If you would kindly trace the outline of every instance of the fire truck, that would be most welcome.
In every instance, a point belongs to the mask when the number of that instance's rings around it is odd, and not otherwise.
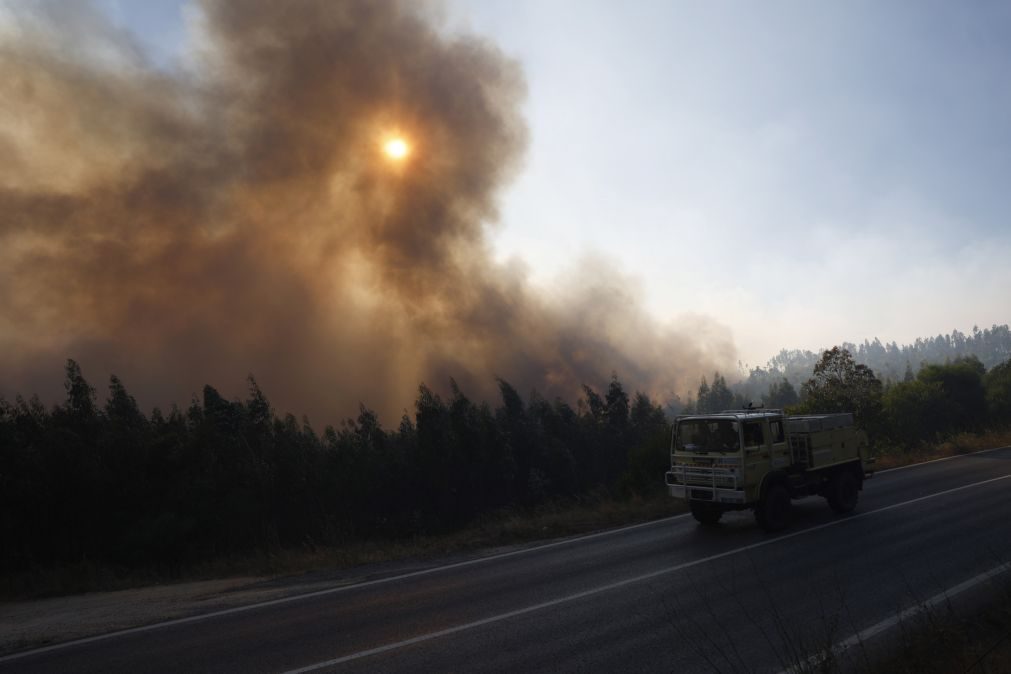
[[[696,520],[703,525],[715,525],[726,511],[753,509],[758,524],[767,531],[778,531],[790,524],[792,500],[814,495],[823,496],[836,513],[848,513],[855,508],[864,483],[873,473],[866,434],[855,426],[850,413],[790,416],[773,409],[748,409],[677,417],[673,429],[671,447],[671,470],[666,473],[666,482],[671,496],[687,501]]]

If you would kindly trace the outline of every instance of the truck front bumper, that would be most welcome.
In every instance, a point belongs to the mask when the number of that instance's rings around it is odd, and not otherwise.
[[[665,479],[670,495],[678,499],[734,504],[746,504],[745,492],[741,489],[732,489],[716,487],[711,485],[695,484],[683,484],[678,478],[683,477],[683,472],[666,472]]]

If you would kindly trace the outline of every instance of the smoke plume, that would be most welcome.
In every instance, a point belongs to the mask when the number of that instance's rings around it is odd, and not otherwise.
[[[353,412],[360,401],[379,410],[389,423],[411,406],[419,381],[442,387],[452,376],[474,397],[492,397],[498,376],[525,390],[575,400],[583,383],[600,387],[615,371],[626,385],[662,397],[695,386],[700,375],[734,361],[729,335],[700,317],[679,331],[654,322],[637,301],[633,287],[606,265],[588,264],[564,288],[550,295],[534,291],[519,268],[494,262],[484,228],[496,220],[496,198],[520,168],[528,133],[519,110],[526,88],[519,66],[483,40],[446,34],[418,2],[251,1],[202,3],[192,69],[170,71],[152,66],[129,36],[103,23],[98,13],[63,3],[0,15],[0,330],[0,395],[36,392],[55,399],[64,358],[76,358],[94,383],[115,372],[144,404],[184,403],[207,382],[239,397],[251,372],[276,405],[326,423]],[[382,153],[382,143],[395,134],[408,139],[412,153],[399,163]]]

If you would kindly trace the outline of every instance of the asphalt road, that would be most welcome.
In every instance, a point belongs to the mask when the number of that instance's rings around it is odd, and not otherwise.
[[[702,528],[686,516],[341,588],[298,598],[0,658],[0,672],[77,672],[496,671],[651,671],[696,672],[777,671],[860,632],[876,641],[895,637],[888,621],[901,611],[949,589],[978,584],[973,579],[1011,561],[1011,448],[1007,448],[881,473],[868,481],[857,510],[849,516],[835,516],[820,497],[795,503],[795,524],[786,532],[771,536],[758,529],[750,513],[732,513],[717,529]],[[986,593],[999,581],[1011,584],[1011,573],[1004,573],[974,589]],[[848,657],[860,657],[861,648],[850,648]]]

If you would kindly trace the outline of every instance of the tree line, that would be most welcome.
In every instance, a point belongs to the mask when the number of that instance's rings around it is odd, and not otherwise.
[[[446,398],[421,384],[412,417],[405,414],[395,429],[384,428],[374,412],[362,405],[357,417],[318,433],[304,420],[276,413],[252,377],[245,400],[226,400],[211,385],[187,408],[144,414],[118,377],[111,376],[104,404],[72,359],[66,363],[66,400],[48,409],[36,398],[0,402],[0,567],[7,573],[84,561],[124,568],[154,568],[168,574],[199,561],[255,551],[334,545],[380,537],[402,537],[453,530],[485,513],[509,506],[532,506],[552,499],[605,491],[614,494],[660,492],[667,459],[668,423],[661,408],[641,392],[629,396],[616,376],[602,393],[587,387],[575,408],[561,399],[547,400],[534,392],[525,401],[512,385],[500,379],[498,406],[473,401],[452,381]]]
[[[935,337],[919,338],[909,344],[900,345],[894,341],[885,343],[876,338],[858,344],[843,342],[838,347],[849,352],[856,362],[871,368],[884,383],[902,381],[925,365],[942,363],[960,358],[974,357],[987,368],[992,368],[1011,358],[1011,328],[1006,324],[996,325],[982,329],[975,325],[968,335],[955,329],[949,334],[940,334]],[[769,387],[786,379],[794,389],[798,389],[810,376],[822,353],[808,350],[791,350],[783,349],[763,367],[749,368],[745,377],[733,387],[735,393],[739,393],[742,398],[756,400],[763,396]]]
[[[924,363],[915,374],[908,366],[899,381],[888,379],[882,381],[868,365],[858,362],[847,348],[837,346],[822,353],[798,391],[786,376],[772,381],[758,402],[764,407],[785,409],[790,414],[852,412],[856,423],[866,430],[879,450],[887,447],[908,449],[924,443],[940,440],[956,433],[1011,427],[1011,360],[1006,360],[988,369],[975,355],[957,357],[942,363]],[[711,383],[703,377],[698,389],[697,397],[689,401],[683,411],[704,413],[743,407],[755,403],[727,385],[724,377],[716,372]]]
[[[395,428],[384,428],[375,413],[363,405],[356,417],[317,433],[304,418],[277,414],[252,377],[245,400],[227,400],[209,385],[187,408],[144,414],[119,378],[111,376],[103,403],[73,360],[66,362],[65,401],[47,409],[36,397],[0,402],[0,570],[8,574],[84,561],[121,568],[153,568],[169,575],[200,561],[246,553],[449,532],[493,511],[593,493],[660,495],[668,462],[670,423],[662,408],[643,393],[628,394],[616,376],[604,392],[585,387],[575,407],[560,399],[548,400],[533,392],[525,400],[511,384],[500,379],[498,405],[471,400],[451,379],[446,398],[421,384],[412,415],[405,414]],[[884,381],[843,347],[824,351],[798,390],[785,377],[771,383],[759,402],[794,413],[853,412],[877,448],[910,448],[954,433],[1011,427],[1011,360],[988,368],[973,355],[906,371],[901,381]],[[742,407],[750,403],[718,373],[703,381],[683,412],[709,412]]]

